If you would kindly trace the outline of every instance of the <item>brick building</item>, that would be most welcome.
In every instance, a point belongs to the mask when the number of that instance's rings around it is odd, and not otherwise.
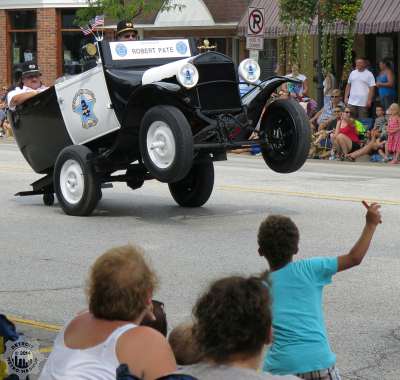
[[[43,81],[50,86],[57,77],[61,76],[65,73],[75,73],[81,71],[80,58],[80,49],[84,42],[84,36],[74,22],[76,10],[86,4],[88,0],[1,0],[0,5],[0,64],[0,86],[8,85],[14,82],[23,62],[33,60],[37,62],[43,72]],[[243,57],[245,53],[243,41],[237,38],[237,26],[248,5],[248,0],[179,0],[186,6],[180,11],[158,12],[136,19],[135,23],[140,33],[141,38],[174,37],[196,37],[201,47],[206,37],[215,49],[231,56],[237,61]],[[106,37],[112,39],[116,27],[115,22],[106,19]]]

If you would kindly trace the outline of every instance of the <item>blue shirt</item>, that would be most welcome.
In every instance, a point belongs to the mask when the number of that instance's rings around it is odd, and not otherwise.
[[[279,375],[298,374],[328,368],[334,365],[336,361],[336,355],[330,350],[322,307],[322,295],[323,287],[331,282],[332,276],[338,272],[338,257],[329,258],[313,258],[293,262],[278,270],[270,273],[272,301],[272,308],[273,342],[264,360],[264,371]]]
[[[396,94],[394,87],[378,87],[378,93],[380,97],[388,96],[389,95],[395,96]],[[382,73],[377,77],[377,81],[383,83],[387,83],[389,82],[388,77],[386,73]]]

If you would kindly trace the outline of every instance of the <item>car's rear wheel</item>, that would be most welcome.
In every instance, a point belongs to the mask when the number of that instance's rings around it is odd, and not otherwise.
[[[200,207],[206,203],[211,195],[214,183],[214,169],[213,162],[202,163],[194,164],[192,168],[187,175],[187,176],[178,182],[169,183],[169,189],[172,196],[179,205],[185,207]]]
[[[266,163],[272,170],[282,173],[288,173],[296,171],[301,168],[307,158],[310,147],[310,129],[308,120],[304,110],[296,101],[290,99],[288,100],[280,99],[271,103],[264,114],[260,129],[261,136],[266,141],[260,145],[263,157]]]
[[[139,141],[143,162],[146,167],[152,176],[162,182],[177,182],[186,176],[192,166],[193,160],[193,138],[190,126],[185,116],[178,108],[171,106],[155,106],[146,112],[142,120],[139,136]]]
[[[86,216],[91,214],[101,197],[101,187],[89,158],[91,151],[86,146],[74,145],[65,148],[61,151],[56,161],[54,172],[54,188],[59,202],[64,212],[69,215],[78,216]]]

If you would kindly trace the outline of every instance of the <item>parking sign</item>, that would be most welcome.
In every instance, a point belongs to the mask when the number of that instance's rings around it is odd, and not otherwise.
[[[247,35],[250,36],[256,36],[260,37],[263,36],[264,32],[265,24],[265,17],[264,8],[260,8],[250,7],[248,9],[248,18]]]

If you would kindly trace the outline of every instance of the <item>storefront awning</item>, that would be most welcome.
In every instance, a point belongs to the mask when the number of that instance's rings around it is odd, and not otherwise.
[[[358,15],[356,23],[356,34],[372,34],[383,33],[400,32],[400,7],[398,1],[388,0],[364,0],[362,7]],[[288,27],[280,22],[279,15],[279,5],[278,0],[253,0],[250,5],[252,7],[265,8],[265,14],[266,23],[265,32],[265,38],[273,38],[295,34],[296,30],[296,26]],[[248,16],[246,11],[239,24],[238,31],[239,35],[245,36],[247,32],[247,28]],[[336,23],[329,32],[333,34],[342,34],[346,33],[348,29],[347,25],[340,23]],[[309,30],[310,34],[317,34],[317,23],[315,19]]]

